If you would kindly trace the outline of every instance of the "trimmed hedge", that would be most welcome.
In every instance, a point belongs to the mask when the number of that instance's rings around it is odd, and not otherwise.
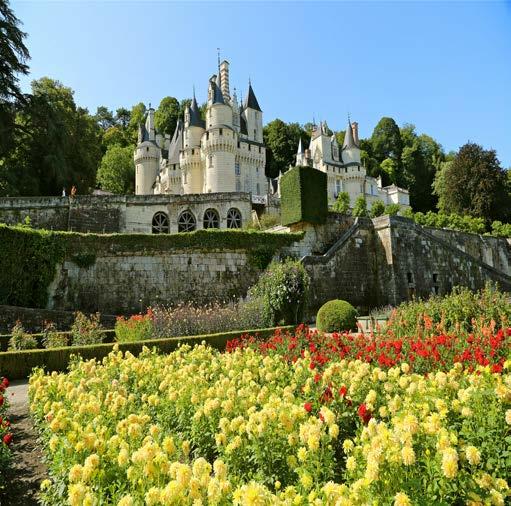
[[[321,224],[325,223],[328,213],[327,186],[327,178],[326,173],[310,167],[298,166],[286,172],[281,178],[280,184],[282,224],[286,226],[292,224],[300,222],[307,222],[315,224]]]
[[[343,300],[335,299],[327,302],[320,308],[317,314],[316,325],[319,331],[330,332],[349,331],[356,328],[357,318],[357,310],[349,303]]]
[[[10,379],[20,379],[27,378],[35,367],[43,367],[48,372],[66,370],[72,355],[80,355],[84,360],[93,359],[101,359],[109,354],[115,345],[118,345],[119,349],[124,352],[128,351],[135,355],[139,354],[144,347],[155,348],[164,353],[168,353],[174,350],[181,344],[197,345],[204,341],[215,349],[224,350],[228,341],[245,334],[256,335],[262,339],[271,336],[277,328],[284,330],[293,330],[295,326],[288,326],[263,329],[227,332],[207,335],[155,339],[125,343],[109,343],[76,347],[70,346],[60,348],[16,351],[0,353],[0,376],[4,376]]]
[[[115,329],[106,329],[101,331],[103,335],[103,343],[110,343],[115,341]],[[12,336],[11,334],[2,334],[0,337],[0,351],[4,352],[8,350],[8,345],[9,341]],[[42,341],[45,334],[43,333],[34,333],[30,335],[36,338],[38,345],[38,349],[43,349],[43,345]],[[58,334],[67,336],[69,340],[68,342],[72,342],[72,333],[69,331],[62,331],[60,332],[55,332]]]
[[[221,230],[215,229],[199,230],[189,233],[167,234],[87,234],[72,232],[37,230],[24,226],[11,227],[0,223],[0,304],[30,307],[46,307],[48,295],[48,287],[54,278],[57,265],[65,259],[72,261],[81,267],[87,268],[94,264],[97,256],[105,253],[112,254],[128,252],[151,255],[151,253],[190,249],[202,251],[223,250],[245,250],[248,254],[251,265],[263,269],[275,253],[280,249],[288,246],[303,237],[303,233],[270,233],[247,230]]]

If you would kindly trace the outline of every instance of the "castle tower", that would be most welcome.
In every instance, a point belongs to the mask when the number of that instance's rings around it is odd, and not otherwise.
[[[262,114],[262,111],[259,105],[249,80],[249,87],[243,110],[246,120],[246,125],[249,139],[262,143],[263,141]]]
[[[235,154],[237,147],[237,134],[233,126],[233,111],[224,98],[221,88],[222,84],[220,74],[214,80],[210,78],[210,86],[207,112],[206,129],[202,136],[202,159],[204,164],[203,189],[204,193],[227,192],[235,192]]]
[[[145,125],[140,123],[138,139],[139,141],[134,153],[135,173],[135,194],[140,195],[144,195],[153,194],[153,186],[156,180],[159,168],[160,156],[160,149],[156,142],[156,133],[154,123],[154,109],[150,107],[147,113]]]
[[[301,137],[300,136],[299,143],[296,155],[296,166],[305,166],[306,164],[305,153],[305,149],[304,149]]]
[[[337,162],[339,162],[339,145],[336,137],[335,134],[332,134],[331,139],[331,149],[332,159]]]
[[[320,122],[320,125],[314,129],[311,138],[310,149],[314,167],[320,169],[323,161],[332,161],[332,155],[331,140],[327,134],[328,128],[325,122]]]
[[[205,131],[205,124],[201,117],[199,108],[194,93],[191,105],[185,110],[184,143],[180,157],[180,161],[183,189],[184,194],[195,193],[202,193],[204,185],[204,174],[201,163],[201,139]]]
[[[342,157],[343,163],[361,164],[360,150],[358,142],[358,126],[357,122],[352,125],[349,119],[348,125],[346,129],[345,137],[342,149]]]

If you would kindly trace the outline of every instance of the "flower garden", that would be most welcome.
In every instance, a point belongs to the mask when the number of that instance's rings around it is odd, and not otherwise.
[[[369,335],[353,332],[323,333],[300,324],[294,332],[278,331],[265,341],[246,336],[230,341],[224,353],[204,344],[191,347],[186,345],[165,356],[147,348],[138,357],[115,350],[100,362],[75,360],[66,373],[35,371],[30,380],[31,411],[42,439],[49,466],[49,478],[42,483],[43,504],[60,505],[198,505],[202,504],[283,505],[312,504],[316,505],[505,504],[510,500],[509,482],[511,474],[511,329],[506,324],[510,307],[501,294],[485,291],[474,299],[476,310],[454,317],[458,305],[469,308],[468,292],[455,292],[444,308],[445,299],[433,300],[427,315],[421,302],[397,309],[387,328]]]

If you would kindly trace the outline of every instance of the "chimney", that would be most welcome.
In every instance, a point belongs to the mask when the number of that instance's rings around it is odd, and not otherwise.
[[[354,143],[358,146],[359,145],[358,128],[358,124],[357,122],[353,122],[351,125]]]
[[[223,96],[226,101],[230,100],[229,81],[229,62],[225,60],[220,64],[220,71],[221,89]]]

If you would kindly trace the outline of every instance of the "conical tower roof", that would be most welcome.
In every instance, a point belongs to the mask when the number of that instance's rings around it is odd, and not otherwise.
[[[191,105],[190,104],[189,110],[190,122],[190,126],[195,126],[203,128],[205,127],[205,123],[202,119],[201,117],[199,108],[194,94]]]
[[[248,93],[247,95],[244,107],[245,109],[249,108],[262,112],[262,111],[258,103],[257,99],[253,90],[250,81],[249,83]]]
[[[358,148],[358,146],[355,142],[353,136],[351,121],[349,120],[347,129],[346,130],[345,136],[342,148],[343,150],[346,149]]]

